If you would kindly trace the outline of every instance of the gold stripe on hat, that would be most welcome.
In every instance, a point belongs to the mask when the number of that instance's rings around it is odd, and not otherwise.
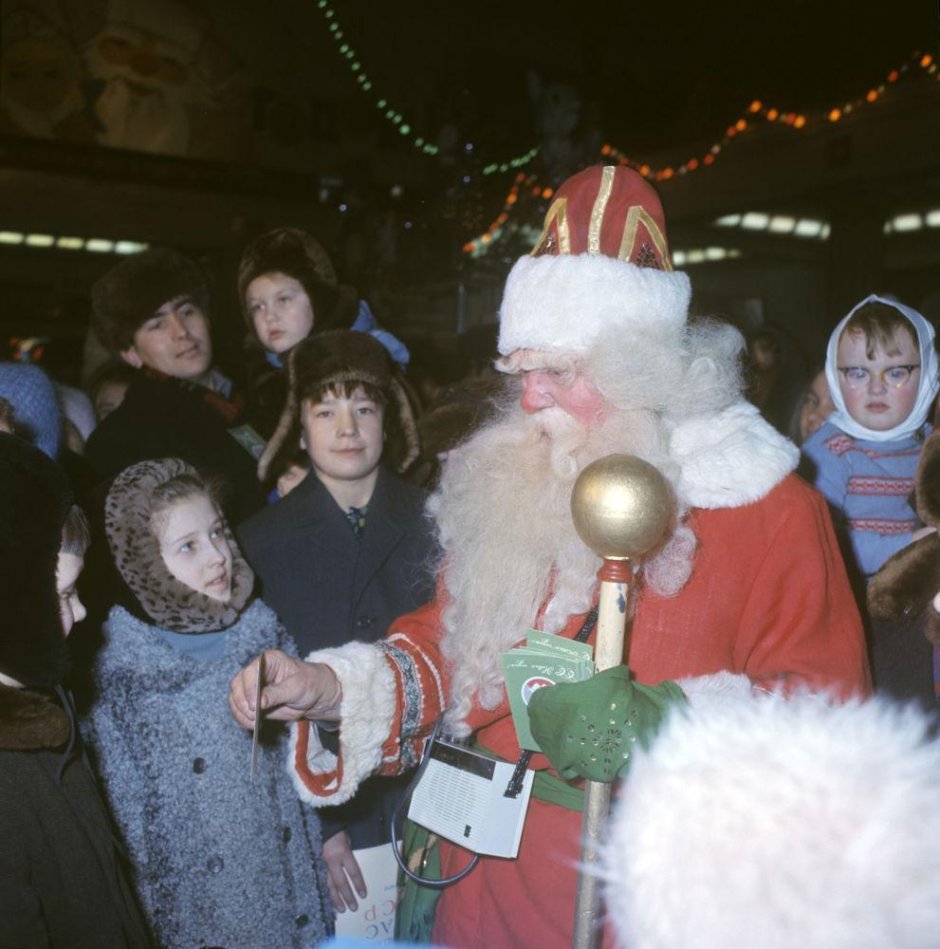
[[[557,254],[570,254],[570,237],[567,219],[567,197],[562,196],[556,199],[550,207],[546,217],[542,232],[533,250],[532,256],[544,251],[543,247],[553,222],[557,222],[558,245]]]
[[[626,260],[635,242],[637,229],[640,223],[645,226],[651,239],[659,252],[665,270],[672,271],[673,267],[670,259],[666,242],[658,226],[646,209],[639,205],[630,206],[625,223],[623,235],[617,259]]]
[[[608,201],[614,184],[615,168],[611,166],[605,166],[602,171],[602,178],[591,214],[588,233],[587,248],[588,253],[592,255],[601,255],[601,230]]]

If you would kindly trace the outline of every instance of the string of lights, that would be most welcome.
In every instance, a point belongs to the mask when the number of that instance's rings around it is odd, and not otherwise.
[[[794,112],[787,112],[757,100],[752,101],[744,112],[724,130],[724,134],[709,147],[704,154],[691,156],[684,163],[654,168],[649,164],[636,161],[611,144],[605,144],[601,150],[601,155],[633,168],[644,176],[658,182],[668,181],[678,175],[684,175],[714,164],[718,157],[733,140],[752,129],[760,120],[796,130],[815,128],[824,123],[835,123],[882,98],[889,87],[914,68],[918,68],[940,82],[937,64],[930,54],[915,52],[906,62],[888,72],[883,82],[864,93],[812,116]]]
[[[463,252],[474,257],[480,256],[485,253],[491,243],[500,237],[503,229],[517,205],[521,194],[528,189],[532,196],[546,200],[552,196],[553,192],[551,188],[543,187],[537,183],[536,175],[519,172],[516,176],[504,200],[502,210],[483,233],[465,243],[462,248]]]
[[[906,62],[888,72],[883,82],[861,95],[812,116],[794,112],[786,112],[757,100],[753,100],[742,115],[725,129],[724,135],[712,144],[705,154],[690,157],[680,165],[654,168],[648,163],[634,160],[611,144],[605,144],[600,151],[601,157],[631,167],[645,177],[658,182],[664,182],[714,164],[729,143],[756,125],[759,119],[796,130],[815,128],[824,123],[835,123],[882,98],[889,86],[897,82],[910,71],[918,68],[939,82],[940,72],[932,55],[915,52]],[[552,190],[539,185],[535,175],[526,176],[519,174],[508,192],[501,212],[480,235],[463,243],[463,252],[471,256],[482,256],[500,235],[509,217],[517,206],[518,197],[523,180],[533,193],[549,199]]]
[[[348,62],[350,71],[354,74],[357,84],[364,93],[371,94],[373,89],[372,80],[363,67],[359,56],[347,39],[336,17],[336,12],[327,0],[317,0],[317,6],[338,49],[339,54]],[[413,146],[429,156],[433,156],[439,153],[438,146],[415,133],[403,115],[390,105],[386,98],[375,96],[375,106],[398,130],[401,135],[408,138]]]
[[[336,17],[336,12],[328,0],[317,0],[317,6],[337,47],[339,54],[348,64],[350,70],[363,93],[371,94],[373,89],[373,81],[362,65],[361,58],[348,40]],[[376,108],[395,126],[401,135],[408,138],[413,146],[429,156],[436,156],[439,152],[439,147],[416,133],[405,117],[392,106],[387,98],[375,95],[374,100]],[[523,154],[506,161],[489,163],[482,170],[482,175],[487,176],[498,173],[503,173],[523,167],[534,159],[539,151],[539,147],[535,146]]]
[[[837,122],[861,108],[880,99],[889,85],[895,83],[914,66],[940,81],[937,64],[930,54],[915,52],[909,60],[887,73],[884,81],[864,94],[832,107],[812,119],[801,113],[781,110],[754,99],[740,117],[726,128],[723,135],[711,145],[703,155],[693,155],[679,165],[669,165],[654,169],[649,163],[636,161],[612,144],[605,144],[601,150],[601,156],[632,167],[645,177],[661,182],[713,165],[726,146],[737,137],[751,129],[758,119],[799,130],[810,127],[822,121]],[[317,6],[338,49],[363,92],[372,94],[373,82],[361,63],[361,58],[349,42],[336,17],[336,12],[328,0],[317,0]],[[431,157],[439,153],[438,146],[415,133],[410,123],[392,106],[387,98],[375,96],[375,106],[414,146]],[[517,170],[529,164],[539,154],[539,146],[534,146],[524,153],[506,161],[491,162],[484,166],[481,173],[485,176]]]

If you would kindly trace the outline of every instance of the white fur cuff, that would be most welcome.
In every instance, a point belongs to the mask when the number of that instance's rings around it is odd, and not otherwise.
[[[311,652],[305,659],[309,662],[320,662],[332,668],[342,687],[340,711],[340,749],[342,773],[332,784],[327,783],[325,795],[313,794],[291,765],[290,770],[300,797],[313,806],[339,805],[353,797],[360,783],[378,768],[382,760],[382,746],[389,733],[396,706],[395,678],[380,647],[375,644],[352,642],[342,647]],[[337,771],[337,756],[323,747],[316,728],[311,727],[307,752],[307,767],[313,775],[323,775]],[[292,731],[290,763],[294,763],[298,729],[295,725]]]

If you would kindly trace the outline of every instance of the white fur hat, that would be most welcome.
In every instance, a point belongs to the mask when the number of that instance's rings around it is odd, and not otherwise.
[[[936,801],[940,772],[940,741],[929,739],[929,721],[915,708],[902,708],[879,699],[836,707],[807,694],[790,700],[742,698],[673,715],[648,752],[637,756],[612,822],[607,855],[607,907],[621,941],[633,949],[661,949],[688,946],[706,949],[759,945],[765,949],[927,949],[936,945],[940,931],[940,814]]]
[[[626,167],[593,166],[571,177],[559,188],[547,214],[542,235],[532,255],[518,260],[509,274],[500,311],[499,351],[504,357],[519,349],[558,350],[581,356],[590,350],[602,332],[618,327],[629,333],[681,326],[686,320],[691,291],[687,275],[672,271],[662,208],[656,192],[638,173]]]

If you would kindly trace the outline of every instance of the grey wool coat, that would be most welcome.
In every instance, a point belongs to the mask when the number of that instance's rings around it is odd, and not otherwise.
[[[105,641],[94,671],[99,694],[87,723],[96,746],[102,782],[135,868],[135,885],[161,945],[177,949],[213,946],[229,949],[314,946],[331,934],[333,916],[320,857],[322,847],[317,813],[301,803],[285,769],[287,731],[266,722],[258,775],[250,779],[251,735],[233,723],[226,697],[231,676],[263,649],[295,650],[270,609],[258,599],[227,630],[223,657],[211,662],[190,657],[165,641],[157,629],[115,606],[105,626]]]

